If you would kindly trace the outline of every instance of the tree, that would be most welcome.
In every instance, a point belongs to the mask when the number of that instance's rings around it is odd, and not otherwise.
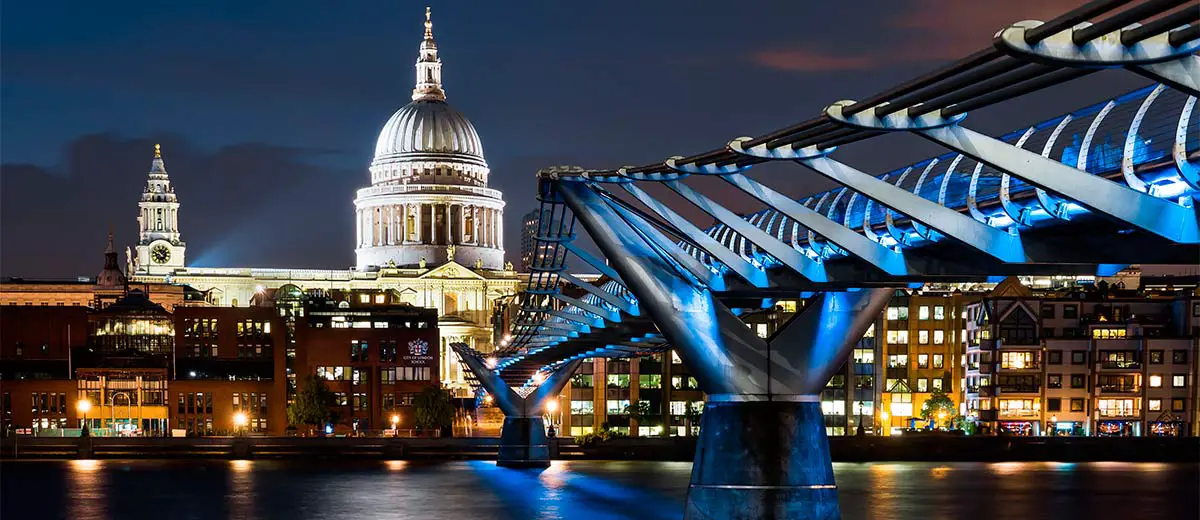
[[[623,412],[630,417],[630,421],[636,421],[638,426],[643,426],[643,421],[648,421],[656,417],[657,413],[653,410],[649,402],[644,400],[638,400],[631,404],[626,406]]]
[[[305,377],[303,386],[296,394],[293,403],[287,407],[287,415],[289,423],[295,426],[308,425],[311,431],[313,427],[323,425],[335,418],[333,409],[336,404],[336,395],[326,386],[325,381],[311,374]]]
[[[920,416],[924,419],[934,421],[935,426],[940,418],[942,420],[955,416],[956,413],[955,404],[942,390],[936,388],[930,398],[925,401],[920,412]]]
[[[451,426],[454,416],[454,412],[449,393],[445,390],[438,387],[431,386],[426,388],[416,396],[414,400],[415,422],[417,427],[423,429],[444,430]]]

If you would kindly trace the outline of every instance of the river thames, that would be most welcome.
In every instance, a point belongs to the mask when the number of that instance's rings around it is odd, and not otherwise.
[[[122,519],[127,518],[218,519],[222,518],[274,520],[404,518],[437,519],[642,519],[681,518],[691,463],[577,461],[556,463],[547,470],[510,470],[485,461],[422,463],[399,461],[152,461],[78,460],[74,461],[6,461],[0,464],[0,518]],[[1127,463],[1012,463],[835,463],[844,519],[921,519],[1176,519],[1197,518],[1200,466],[1193,464]]]

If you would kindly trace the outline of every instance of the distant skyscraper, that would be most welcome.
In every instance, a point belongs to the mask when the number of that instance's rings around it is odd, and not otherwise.
[[[540,223],[543,215],[548,216],[548,210],[539,214],[539,210],[536,209],[522,216],[521,257],[521,270],[527,273],[535,262],[535,249],[536,243],[535,238],[538,233]]]

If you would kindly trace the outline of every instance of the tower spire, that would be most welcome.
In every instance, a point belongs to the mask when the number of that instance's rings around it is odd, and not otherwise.
[[[425,12],[425,17],[426,19],[424,25],[425,29],[424,38],[426,40],[433,40],[432,32],[431,11],[431,7],[427,6]]]
[[[416,81],[411,100],[418,101],[427,100],[442,101],[446,98],[441,79],[441,63],[437,53],[437,47],[432,32],[431,10],[428,6],[425,13],[424,36],[419,48],[419,57],[416,63]]]

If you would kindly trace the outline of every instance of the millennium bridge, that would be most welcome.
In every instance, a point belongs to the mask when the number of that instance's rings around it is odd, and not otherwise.
[[[758,137],[738,137],[712,151],[642,166],[611,169],[551,167],[537,173],[541,216],[535,264],[507,345],[488,355],[454,344],[455,352],[505,416],[498,465],[546,467],[550,457],[541,414],[585,358],[617,358],[675,349],[707,395],[686,505],[686,518],[840,518],[840,511],[818,394],[897,287],[915,287],[927,282],[979,281],[1007,275],[1108,274],[1129,264],[1192,264],[1200,257],[1200,222],[1195,201],[1200,193],[1200,56],[1200,9],[1188,0],[1097,0],[1048,21],[1019,21],[997,33],[991,47],[867,99],[835,101],[812,119]],[[1120,69],[1151,80],[1147,87],[995,137],[969,129],[966,116],[973,110],[1008,102],[1107,69]],[[898,131],[945,147],[947,153],[881,174],[866,173],[836,158],[841,147],[870,147],[873,138]],[[751,167],[770,162],[794,163],[790,171],[768,175],[784,185],[802,176],[820,176],[840,187],[796,200],[747,175]],[[803,299],[803,308],[771,338],[761,339],[737,317],[748,310],[771,307],[780,298]],[[763,210],[749,214],[735,213],[684,180],[695,175],[713,177],[759,202]],[[713,218],[715,225],[703,230],[644,188],[657,183]],[[592,269],[604,275],[596,285],[580,280],[567,269]],[[577,245],[577,222],[601,255]]]

